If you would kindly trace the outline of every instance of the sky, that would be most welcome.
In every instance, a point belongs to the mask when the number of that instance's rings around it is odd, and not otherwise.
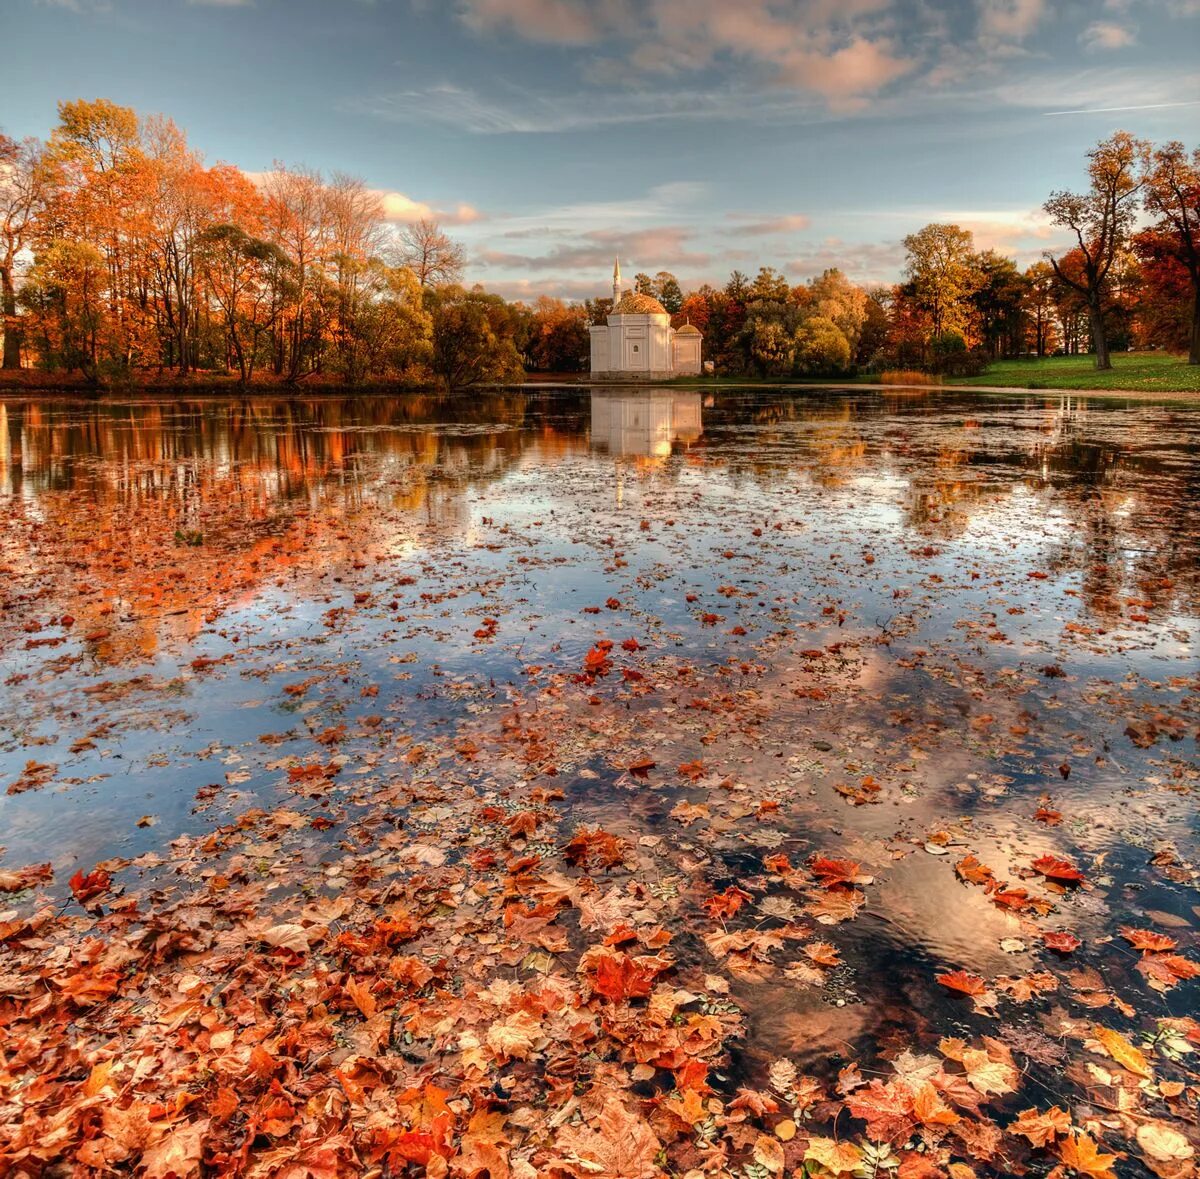
[[[860,283],[893,282],[903,268],[903,237],[931,221],[954,221],[974,231],[978,248],[997,248],[1027,264],[1062,240],[1039,209],[1052,189],[1083,187],[1087,147],[1121,127],[1153,141],[1200,143],[1200,0],[257,0],[0,0],[0,129],[13,136],[49,134],[61,99],[101,97],[175,119],[206,159],[264,173],[277,161],[358,175],[380,192],[393,223],[431,214],[468,249],[467,279],[514,298],[545,294],[577,299],[607,294],[615,255],[625,275],[669,269],[689,288],[769,263],[798,283],[835,264]]]

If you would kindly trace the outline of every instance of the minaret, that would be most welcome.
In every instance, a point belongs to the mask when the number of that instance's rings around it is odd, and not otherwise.
[[[614,263],[612,294],[614,308],[620,300],[621,296],[621,275],[619,265],[619,258],[615,258]]]

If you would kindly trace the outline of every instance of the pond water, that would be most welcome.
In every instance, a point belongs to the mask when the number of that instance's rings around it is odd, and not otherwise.
[[[847,1174],[1107,1173],[1072,1154],[1098,1142],[1121,1174],[1189,1175],[1196,1112],[1198,861],[1196,738],[1200,729],[1200,409],[1027,393],[996,397],[754,388],[418,396],[71,401],[0,398],[0,1029],[33,1039],[0,1070],[0,1158],[9,1168],[134,1167],[141,1152],[184,1143],[214,1174],[317,1142],[345,1173],[654,1174],[840,1173],[819,1143],[838,1138]],[[254,1069],[192,1034],[149,1070],[168,1016],[218,980],[241,1043],[255,1026],[283,1070]],[[311,1056],[281,1035],[282,1007],[308,987],[307,1005],[343,1028]],[[97,1094],[151,1111],[137,1145],[94,1123]],[[1065,1109],[1071,1128],[1032,1138],[1011,1127],[1020,1110]],[[594,1125],[645,1145],[641,1162],[602,1158]],[[420,924],[365,950],[367,931],[402,913]],[[484,1145],[470,1116],[485,1108],[508,1119]],[[129,1071],[110,1092],[89,1077],[110,1057]],[[693,1038],[668,1046],[655,1007]],[[331,1075],[341,1104],[312,1108]]]

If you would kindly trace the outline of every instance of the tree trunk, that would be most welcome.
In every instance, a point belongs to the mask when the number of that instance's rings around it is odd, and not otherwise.
[[[1194,295],[1192,321],[1191,327],[1189,356],[1188,363],[1192,365],[1200,365],[1200,287],[1197,287]]]
[[[1095,355],[1095,368],[1099,371],[1106,371],[1112,368],[1102,311],[1098,303],[1089,305],[1089,319]]]
[[[4,335],[2,368],[6,370],[19,368],[21,361],[21,339],[20,326],[16,311],[15,286],[11,267],[5,266],[0,269],[0,311],[3,317],[3,329]]]

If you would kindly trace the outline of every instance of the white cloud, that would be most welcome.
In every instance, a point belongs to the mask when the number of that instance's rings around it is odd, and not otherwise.
[[[1111,51],[1129,47],[1136,44],[1136,35],[1133,29],[1125,25],[1106,21],[1097,21],[1088,25],[1079,36],[1079,42],[1088,52],[1101,51]]]
[[[1046,14],[1045,0],[980,0],[980,31],[985,37],[1023,42],[1035,32]]]
[[[734,227],[733,231],[739,234],[751,236],[762,236],[792,233],[805,230],[810,227],[811,221],[807,215],[801,214],[784,215],[770,218],[753,219],[737,214],[729,214],[730,219],[741,222]]]
[[[616,49],[620,60],[641,77],[704,70],[723,56],[751,67],[766,83],[840,103],[875,94],[914,69],[918,62],[899,51],[892,37],[891,0],[740,0],[735,4],[722,0],[609,0],[605,4],[580,0],[459,0],[459,19],[477,33],[512,33],[534,42]],[[1024,5],[1034,0],[1014,0]]]
[[[385,220],[397,223],[411,223],[425,219],[433,220],[445,225],[467,225],[483,219],[483,214],[469,204],[459,203],[454,209],[440,209],[425,202],[417,201],[400,192],[392,190],[372,189],[372,193],[380,199],[383,206]]]

